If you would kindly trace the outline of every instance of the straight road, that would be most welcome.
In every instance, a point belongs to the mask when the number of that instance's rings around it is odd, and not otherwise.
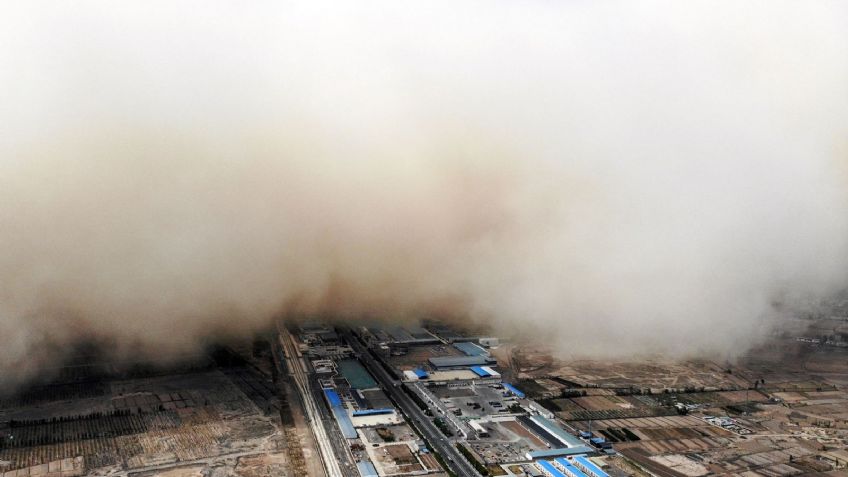
[[[445,463],[451,471],[462,477],[477,477],[479,473],[458,450],[452,443],[433,423],[402,389],[403,384],[390,376],[380,363],[375,360],[368,351],[352,334],[348,328],[338,327],[339,332],[343,335],[354,350],[359,354],[360,360],[383,387],[388,395],[397,403],[420,431],[429,445],[445,459]]]

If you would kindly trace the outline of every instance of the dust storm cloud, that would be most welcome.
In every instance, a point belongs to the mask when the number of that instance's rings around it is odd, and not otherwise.
[[[0,26],[0,384],[9,385],[56,362],[71,343],[92,338],[111,343],[115,352],[162,356],[190,347],[211,335],[253,332],[282,312],[326,313],[349,318],[409,319],[432,313],[480,322],[552,344],[565,355],[649,353],[734,356],[766,333],[779,319],[781,303],[827,295],[845,285],[848,255],[848,8],[841,2],[431,2],[416,5],[393,2],[80,2],[6,4]]]

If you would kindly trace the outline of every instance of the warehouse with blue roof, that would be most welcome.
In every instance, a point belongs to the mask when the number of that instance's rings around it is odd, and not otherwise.
[[[571,460],[564,458],[557,458],[553,460],[541,460],[536,463],[546,476],[551,477],[609,477],[606,473],[589,461],[586,456],[574,456]]]
[[[342,404],[341,398],[339,396],[333,389],[324,388],[324,393],[330,409],[338,424],[343,436],[348,439],[354,439],[358,437],[357,433],[350,418]]]
[[[544,471],[551,477],[568,477],[553,465],[551,462],[542,460],[537,463],[542,469]]]
[[[608,477],[608,474],[602,470],[596,465],[590,461],[587,457],[583,456],[575,456],[572,463],[574,466],[579,468],[587,474],[592,477]]]
[[[523,392],[519,390],[511,384],[504,382],[503,384],[504,388],[520,399],[524,399],[526,396]]]
[[[482,378],[499,378],[501,375],[490,367],[488,366],[472,366],[468,368],[478,376]]]
[[[557,458],[556,461],[569,477],[588,477],[578,468],[572,465],[569,461],[564,458]]]

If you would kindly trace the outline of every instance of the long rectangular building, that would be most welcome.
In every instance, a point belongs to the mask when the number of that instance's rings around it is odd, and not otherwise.
[[[572,447],[585,446],[584,442],[575,436],[568,433],[562,429],[554,422],[542,416],[534,416],[530,419],[544,429],[548,433],[556,438],[560,442],[568,447]]]
[[[359,472],[361,477],[380,477],[376,469],[372,463],[367,461],[361,461],[357,464],[357,468]]]
[[[572,461],[572,465],[579,468],[591,477],[608,477],[608,474],[602,470],[596,465],[590,461],[587,457],[583,456],[575,456]]]
[[[581,446],[583,447],[561,448],[526,452],[525,457],[529,460],[546,459],[584,454],[594,452],[594,449],[588,446]]]
[[[346,439],[354,439],[358,437],[357,433],[349,416],[338,394],[333,389],[324,389],[325,398],[327,399],[328,405],[339,426],[341,432]]]
[[[547,475],[551,477],[568,477],[558,469],[549,461],[542,460],[537,463]]]
[[[588,477],[581,470],[574,466],[567,460],[564,458],[559,458],[555,460],[563,470],[569,477]]]
[[[453,344],[454,347],[468,356],[488,356],[489,354],[485,349],[471,342],[459,342]]]
[[[488,356],[478,355],[480,356],[467,356],[445,357],[432,357],[428,360],[431,365],[438,369],[457,368],[461,368],[475,366],[489,366],[497,364],[497,360]]]

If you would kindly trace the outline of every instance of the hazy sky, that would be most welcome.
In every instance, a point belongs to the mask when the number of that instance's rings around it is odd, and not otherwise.
[[[435,314],[484,322],[555,345],[563,356],[654,353],[729,357],[742,352],[779,319],[773,304],[825,295],[846,285],[848,247],[848,4],[840,1],[593,2],[588,1],[370,2],[203,1],[131,1],[15,2],[0,15],[0,368],[0,386],[55,364],[70,343],[92,337],[113,342],[115,352],[166,355],[218,333],[250,333],[285,311],[328,313],[405,320]]]

